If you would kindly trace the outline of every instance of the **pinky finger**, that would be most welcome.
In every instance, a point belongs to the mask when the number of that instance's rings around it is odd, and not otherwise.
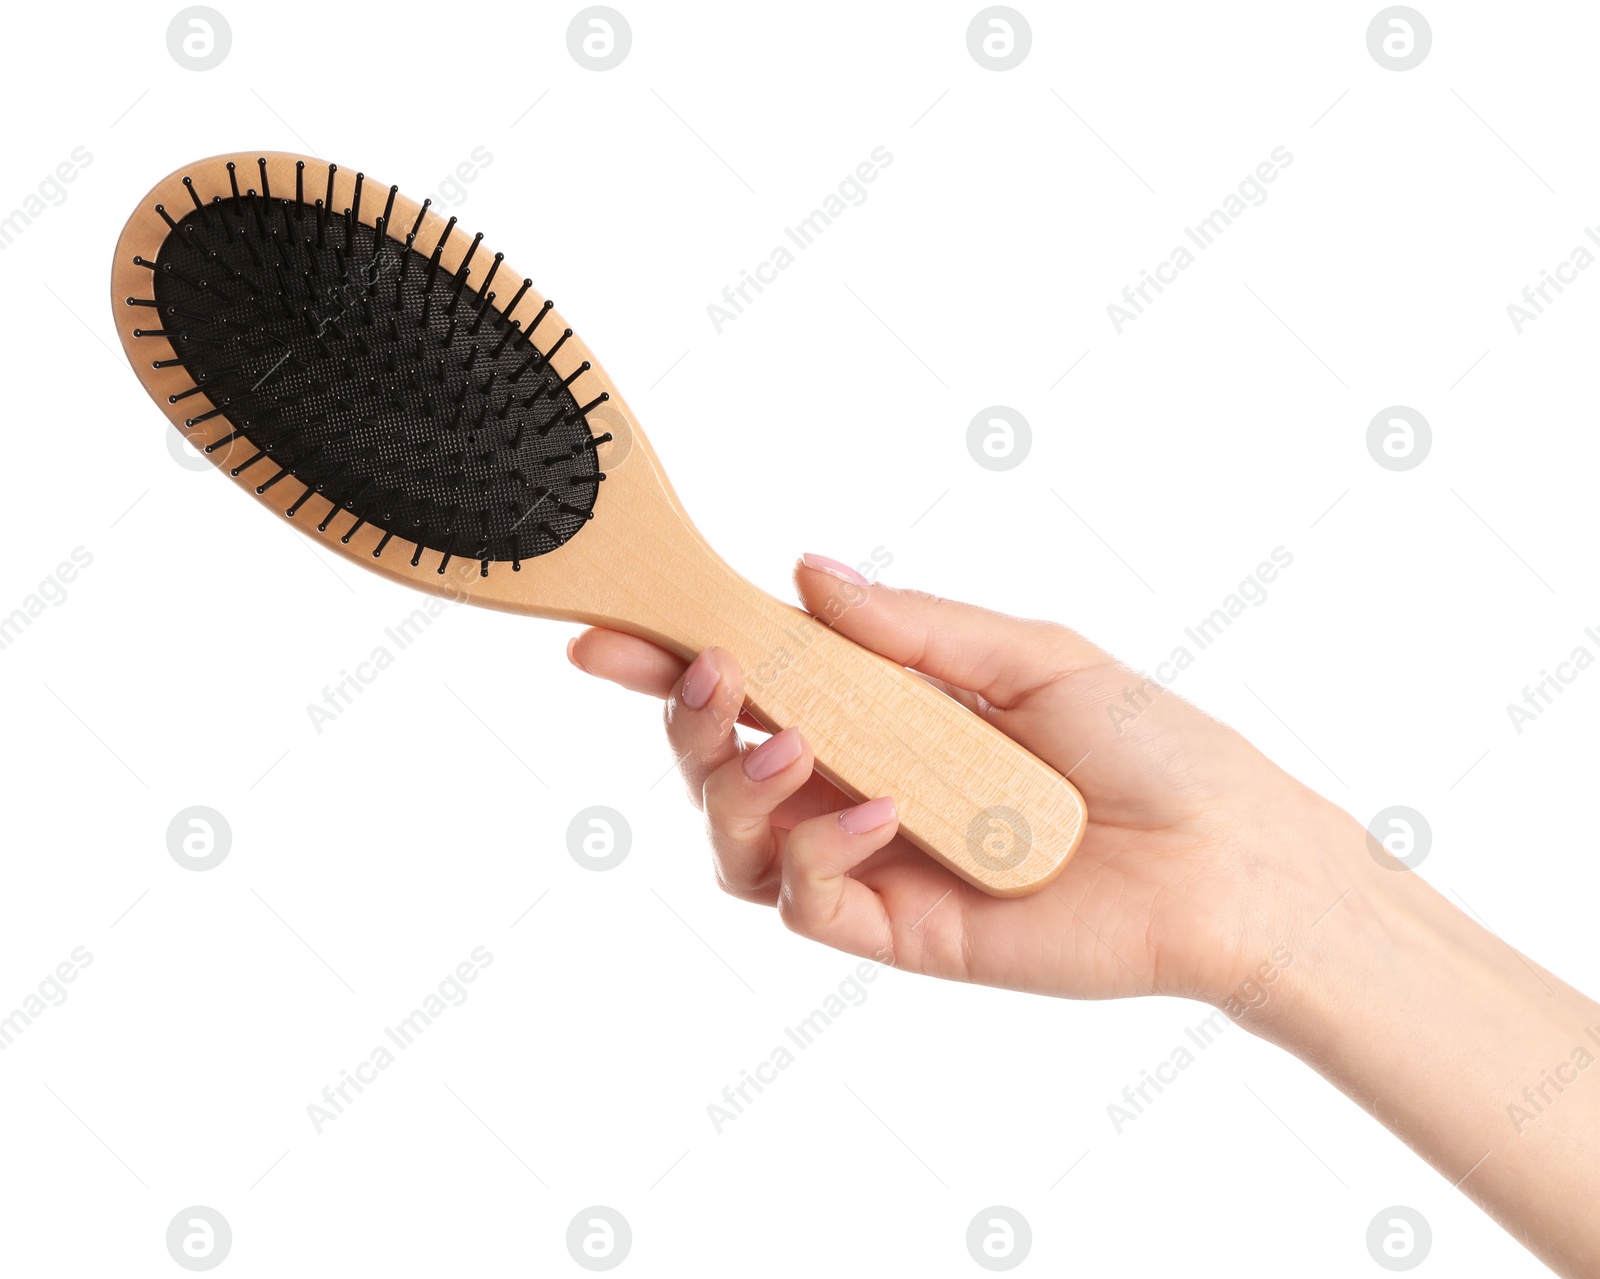
[[[800,823],[792,829],[784,850],[782,887],[778,903],[779,913],[790,930],[833,948],[893,964],[893,936],[888,913],[880,896],[848,873],[891,840],[899,828],[893,800],[881,797],[841,812],[826,814]]]

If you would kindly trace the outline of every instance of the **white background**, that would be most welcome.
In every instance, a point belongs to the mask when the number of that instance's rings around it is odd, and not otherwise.
[[[179,1274],[162,1241],[179,1208],[210,1205],[233,1225],[224,1274],[572,1274],[565,1229],[585,1205],[614,1206],[635,1236],[623,1273],[971,1274],[966,1223],[992,1203],[1021,1211],[1034,1233],[1024,1273],[1373,1275],[1366,1225],[1392,1203],[1421,1210],[1435,1235],[1423,1273],[1512,1277],[1546,1271],[1392,1136],[1303,1066],[1233,1027],[1119,1136],[1105,1109],[1210,1011],[1176,999],[1071,1004],[887,973],[720,1136],[705,1109],[848,976],[856,962],[790,936],[773,914],[719,896],[651,703],[594,683],[562,660],[569,627],[462,608],[443,618],[319,736],[305,710],[419,600],[283,531],[218,474],[185,468],[116,344],[105,286],[118,229],[154,180],[219,151],[307,150],[423,197],[479,145],[493,154],[456,212],[553,295],[626,391],[699,526],[742,574],[783,597],[796,554],[893,555],[885,580],[1070,623],[1136,665],[1152,667],[1278,545],[1295,563],[1175,686],[1362,820],[1393,803],[1423,811],[1435,836],[1423,873],[1508,940],[1593,992],[1595,672],[1518,735],[1504,709],[1600,622],[1592,569],[1596,270],[1517,335],[1505,307],[1571,252],[1597,217],[1592,5],[1424,5],[1434,47],[1416,70],[1386,71],[1366,51],[1366,3],[1024,7],[1034,44],[1015,71],[984,70],[965,46],[976,4],[620,4],[634,44],[614,71],[580,68],[565,43],[576,4],[385,8],[221,0],[234,44],[215,70],[180,67],[164,43],[176,5],[28,6],[7,15],[5,211],[81,145],[93,163],[0,254],[10,411],[0,614],[22,604],[77,546],[94,561],[1,656],[8,811],[0,1011],[16,1006],[78,945],[94,962],[0,1057],[4,1270],[17,1275]],[[495,961],[422,1039],[318,1136],[305,1110],[478,945]],[[879,145],[894,163],[742,317],[715,333],[705,308]],[[1280,145],[1293,166],[1121,336],[1105,309]],[[566,851],[568,819],[593,803],[625,813],[634,845],[617,870],[584,870]],[[1395,403],[1426,415],[1434,447],[1419,468],[1393,474],[1367,454],[1367,422]],[[994,474],[967,454],[967,422],[992,403],[1021,411],[1034,435],[1023,465]],[[202,803],[226,815],[232,852],[204,874],[175,865],[164,834],[175,812]]]

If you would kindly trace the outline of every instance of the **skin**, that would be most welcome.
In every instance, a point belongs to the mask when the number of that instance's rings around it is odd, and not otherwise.
[[[897,837],[894,819],[860,831],[886,804],[860,811],[812,769],[811,747],[792,729],[754,747],[739,739],[744,676],[728,652],[708,648],[692,666],[644,640],[591,628],[568,645],[579,669],[665,701],[666,732],[693,801],[704,811],[718,882],[733,897],[775,908],[789,929],[834,948],[931,976],[1076,999],[1168,994],[1212,1002],[1250,1031],[1293,1052],[1390,1128],[1560,1275],[1600,1277],[1600,1005],[1506,945],[1389,856],[1354,819],[1286,774],[1235,732],[1133,672],[1073,631],[885,585],[858,586],[800,563],[795,577],[802,605],[854,640],[923,675],[1074,781],[1091,814],[1080,850],[1056,882],[1031,897],[1003,900],[982,894]]]

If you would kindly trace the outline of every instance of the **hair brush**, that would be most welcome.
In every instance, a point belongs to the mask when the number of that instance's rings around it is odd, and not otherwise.
[[[691,524],[634,417],[582,340],[505,260],[428,208],[330,163],[281,153],[200,160],[158,182],[127,222],[115,252],[111,293],[119,336],[138,377],[180,432],[278,516],[342,555],[409,585],[507,611],[626,630],[688,658],[713,643],[727,649],[746,671],[748,711],[769,729],[798,726],[812,746],[819,771],[854,799],[893,796],[905,838],[967,881],[997,897],[1028,893],[1053,880],[1079,845],[1087,814],[1077,789],[1043,762],[922,678],[853,643],[813,616],[769,597],[729,569]]]

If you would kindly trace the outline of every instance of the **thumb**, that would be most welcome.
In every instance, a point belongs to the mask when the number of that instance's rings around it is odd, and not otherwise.
[[[924,592],[897,589],[870,581],[852,568],[823,556],[806,553],[796,565],[795,578],[801,600],[808,611],[854,641],[900,664],[978,694],[995,707],[1009,710],[1035,689],[1080,670],[1114,663],[1112,657],[1072,630],[1054,623],[1021,619],[968,604],[949,601]]]

